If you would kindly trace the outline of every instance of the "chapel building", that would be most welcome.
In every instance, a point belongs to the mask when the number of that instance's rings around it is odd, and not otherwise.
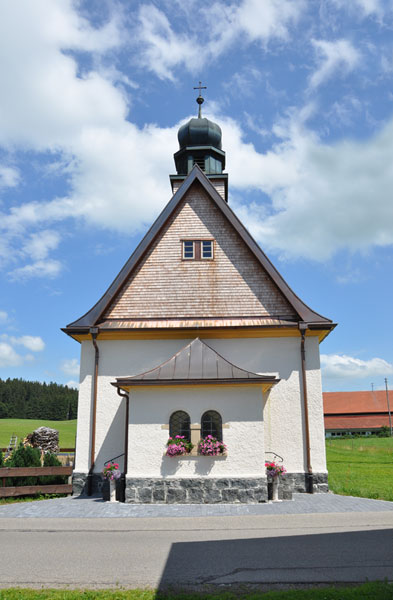
[[[336,325],[307,306],[290,288],[228,205],[228,185],[220,126],[201,116],[202,97],[198,96],[199,115],[178,129],[179,150],[174,155],[177,174],[171,175],[172,197],[104,295],[86,314],[62,330],[81,343],[81,357],[74,493],[97,491],[101,484],[101,473],[105,463],[116,458],[123,473],[119,494],[128,503],[169,503],[266,502],[268,495],[265,461],[274,459],[287,468],[280,487],[280,497],[290,498],[293,491],[318,492],[328,491],[326,463],[319,344]],[[167,438],[178,436],[194,445],[190,453],[168,456]],[[210,435],[225,445],[226,450],[216,455],[202,454],[198,442]]]

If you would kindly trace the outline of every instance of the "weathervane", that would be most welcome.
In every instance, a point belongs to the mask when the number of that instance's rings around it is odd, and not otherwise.
[[[199,106],[198,114],[198,118],[202,118],[201,107],[204,101],[204,99],[201,95],[201,90],[203,89],[207,89],[207,87],[201,85],[201,81],[199,81],[199,86],[194,87],[193,89],[198,89],[199,91],[199,95],[196,100]]]

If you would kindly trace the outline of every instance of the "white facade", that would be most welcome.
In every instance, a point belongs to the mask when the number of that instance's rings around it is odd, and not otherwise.
[[[195,385],[142,387],[131,391],[129,413],[128,476],[173,478],[212,477],[264,477],[265,452],[273,452],[282,457],[287,472],[302,473],[307,471],[305,440],[305,426],[299,337],[208,339],[208,345],[236,366],[264,375],[274,375],[281,380],[263,395],[261,386],[229,385]],[[125,426],[125,401],[111,384],[118,377],[127,377],[150,370],[167,360],[193,339],[166,339],[162,340],[98,340],[99,352],[95,451],[95,472],[101,472],[104,462],[124,452]],[[196,457],[178,458],[164,456],[169,432],[167,428],[170,415],[178,409],[189,413],[192,423],[200,423],[201,415],[207,410],[217,410],[221,415],[224,426],[222,439],[229,449],[226,457]],[[317,336],[306,336],[306,369],[312,470],[319,473],[326,473],[322,395],[319,360],[319,341]],[[92,376],[94,364],[94,348],[91,341],[82,341],[81,366],[75,472],[87,474],[89,470],[92,414]],[[119,467],[124,470],[121,458]]]

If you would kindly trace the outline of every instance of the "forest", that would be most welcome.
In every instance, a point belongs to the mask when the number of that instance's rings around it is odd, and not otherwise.
[[[25,419],[68,420],[72,420],[77,418],[77,413],[78,391],[56,383],[46,383],[27,381],[20,379],[10,379],[4,380],[0,379],[0,419],[11,418]]]

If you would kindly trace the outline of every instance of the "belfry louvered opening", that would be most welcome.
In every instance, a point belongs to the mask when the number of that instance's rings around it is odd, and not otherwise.
[[[194,157],[193,160],[193,167],[195,164],[199,166],[202,171],[205,171],[205,158],[203,157]]]

